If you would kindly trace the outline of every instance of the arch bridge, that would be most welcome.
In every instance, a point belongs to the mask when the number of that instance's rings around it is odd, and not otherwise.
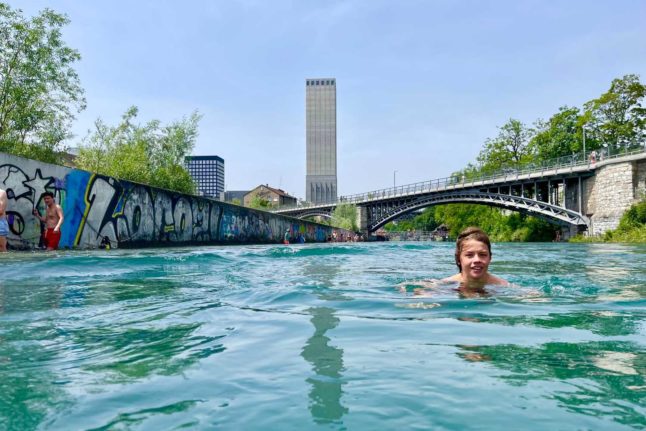
[[[507,170],[490,175],[473,178],[453,177],[438,179],[348,196],[342,196],[336,202],[313,205],[302,205],[294,207],[282,207],[273,211],[300,218],[316,216],[330,217],[337,205],[344,203],[357,205],[360,228],[372,233],[387,223],[411,212],[434,205],[454,203],[474,203],[502,208],[538,217],[576,232],[590,230],[591,222],[585,211],[587,194],[585,183],[595,175],[596,170],[606,165],[631,160],[646,159],[646,153],[643,148],[631,152],[626,151],[611,157],[606,154],[598,155],[599,159],[591,157],[577,159],[573,157],[557,159],[543,166],[532,166],[517,170]]]

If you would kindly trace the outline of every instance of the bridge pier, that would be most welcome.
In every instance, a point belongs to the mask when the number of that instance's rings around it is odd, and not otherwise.
[[[591,235],[600,235],[611,229],[616,229],[623,214],[631,205],[639,201],[646,191],[646,160],[626,157],[624,161],[612,163],[600,163],[596,170],[596,175],[585,180],[583,196],[583,212],[591,219]]]
[[[368,208],[364,206],[359,205],[355,208],[357,208],[357,217],[356,222],[358,229],[362,232],[367,235],[368,233]]]

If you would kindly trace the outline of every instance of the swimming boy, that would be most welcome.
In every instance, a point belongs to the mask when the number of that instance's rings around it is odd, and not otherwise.
[[[47,206],[45,215],[43,218],[37,209],[33,209],[33,214],[40,220],[46,224],[46,229],[44,239],[47,250],[57,250],[61,236],[60,228],[64,220],[64,216],[60,205],[56,204],[55,202],[53,193],[49,192],[42,193],[43,200]]]
[[[487,285],[497,285],[506,286],[510,284],[507,281],[493,275],[488,272],[488,268],[492,258],[491,247],[490,241],[486,233],[477,227],[468,227],[459,234],[456,242],[455,261],[460,273],[444,279],[441,281],[454,282],[459,282],[461,286],[469,288],[481,288]]]

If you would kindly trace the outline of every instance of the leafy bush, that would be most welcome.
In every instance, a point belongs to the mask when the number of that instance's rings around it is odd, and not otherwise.
[[[135,124],[138,108],[130,107],[123,116],[121,123],[116,126],[108,126],[99,119],[95,123],[95,131],[86,139],[87,145],[81,148],[76,163],[79,168],[117,178],[190,194],[195,193],[195,184],[184,164],[184,157],[192,152],[197,134],[197,128],[200,117],[197,113],[162,128],[159,121],[153,120],[143,125]]]

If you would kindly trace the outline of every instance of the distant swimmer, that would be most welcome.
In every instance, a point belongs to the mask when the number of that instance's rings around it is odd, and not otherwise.
[[[487,285],[509,286],[509,282],[503,279],[493,275],[488,272],[488,268],[492,258],[491,246],[489,238],[485,232],[476,227],[468,227],[459,234],[456,242],[455,261],[460,273],[441,280],[444,282],[458,282],[461,287],[470,288],[482,288]]]

